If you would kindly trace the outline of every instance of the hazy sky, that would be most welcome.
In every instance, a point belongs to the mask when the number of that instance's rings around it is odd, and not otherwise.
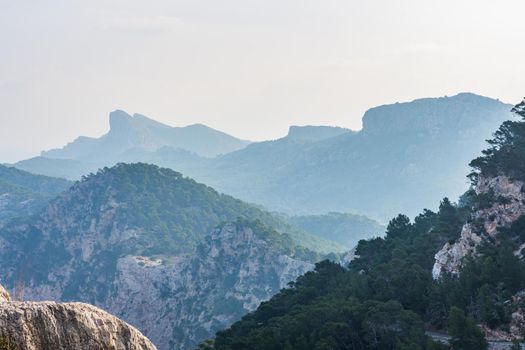
[[[290,124],[321,124],[360,128],[362,113],[371,106],[429,96],[440,96],[469,91],[501,99],[507,102],[518,102],[525,94],[525,0],[519,0],[215,0],[0,0],[0,161],[12,161],[37,154],[40,150],[60,146],[80,135],[99,136],[108,130],[108,113],[117,108],[140,113],[174,126],[203,123],[242,138],[257,140],[282,137]]]

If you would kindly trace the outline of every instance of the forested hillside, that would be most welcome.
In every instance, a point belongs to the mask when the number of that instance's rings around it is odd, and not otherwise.
[[[434,349],[442,347],[425,336],[425,328],[450,333],[452,349],[487,349],[485,337],[502,340],[521,340],[525,330],[524,316],[525,263],[522,249],[525,245],[525,216],[512,192],[510,196],[491,194],[491,189],[499,187],[492,182],[487,189],[481,179],[493,178],[497,183],[505,176],[514,184],[523,185],[522,159],[525,155],[525,121],[506,121],[495,134],[487,150],[470,164],[475,168],[471,177],[475,187],[461,198],[460,205],[453,204],[447,199],[442,200],[437,213],[426,210],[411,222],[407,216],[400,215],[390,221],[386,231],[386,237],[359,242],[356,252],[357,256],[347,268],[328,262],[318,263],[314,271],[305,274],[276,296],[227,330],[218,333],[214,342],[203,343],[201,347],[225,350],[238,349]],[[450,254],[462,252],[457,246],[463,241],[470,242],[473,248],[467,254],[454,256],[460,261],[460,270],[455,273],[445,270],[433,279],[432,270],[437,261],[433,257],[442,248],[450,247]],[[525,119],[525,101],[514,108],[514,112]],[[480,240],[465,235],[472,230]],[[512,211],[514,220],[505,221]]]
[[[35,213],[43,207],[50,200],[73,184],[67,180],[32,174],[15,168],[0,165],[0,225],[15,217],[27,216]]]
[[[237,320],[279,291],[286,283],[312,268],[314,263],[340,246],[293,227],[274,215],[229,196],[220,194],[213,189],[169,169],[140,163],[117,165],[86,176],[49,202],[35,215],[10,221],[0,228],[0,266],[3,284],[21,299],[89,302],[111,312],[136,326],[156,343],[160,349],[187,349]]]

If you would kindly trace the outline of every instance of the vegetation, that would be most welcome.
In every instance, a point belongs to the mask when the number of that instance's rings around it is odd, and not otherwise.
[[[91,200],[94,206],[98,208],[113,202],[120,203],[117,207],[116,221],[128,227],[147,228],[131,248],[144,247],[144,254],[159,254],[192,251],[198,242],[216,226],[223,222],[233,222],[239,219],[258,220],[266,226],[275,228],[281,232],[288,232],[296,243],[312,249],[328,251],[334,245],[298,230],[265,211],[227,195],[221,194],[210,187],[197,182],[169,169],[141,163],[135,164],[120,164],[114,167],[101,169],[98,173],[85,176],[73,189],[72,193]],[[100,215],[101,210],[93,210],[93,215]]]
[[[525,180],[525,123],[522,121],[525,120],[525,100],[512,110],[523,119],[520,121],[505,121],[495,133],[493,139],[487,141],[490,147],[482,152],[483,155],[473,160],[470,164],[474,169],[474,172],[470,175],[475,182],[481,173],[487,176],[495,176],[504,174],[520,180]]]
[[[10,167],[0,165],[0,222],[9,220],[15,217],[27,216],[36,212],[61,192],[70,187],[72,183],[66,180],[38,175],[33,174]]]
[[[465,316],[465,312],[457,307],[453,307],[450,312],[448,329],[451,336],[450,344],[453,350],[480,350],[487,349],[488,345],[483,334],[476,325],[472,318]]]
[[[445,346],[433,342],[425,336],[425,327],[447,331],[451,335],[450,346],[454,349],[487,349],[487,343],[477,324],[482,323],[493,329],[508,330],[513,304],[510,299],[525,288],[525,263],[519,254],[514,254],[525,241],[525,217],[516,220],[512,226],[499,231],[498,242],[487,242],[477,249],[479,254],[468,258],[459,276],[446,275],[436,281],[430,276],[435,254],[446,242],[454,242],[459,237],[462,224],[469,219],[472,210],[505,201],[492,195],[478,196],[470,190],[460,200],[461,205],[454,205],[446,198],[441,202],[438,213],[426,210],[413,221],[401,214],[389,222],[385,237],[359,242],[356,252],[358,257],[346,268],[326,261],[317,264],[315,270],[300,277],[284,290],[227,330],[217,333],[213,347],[218,350],[255,349],[437,349]],[[506,174],[522,179],[525,172],[525,127],[525,122],[505,122],[490,142],[491,148],[481,157],[472,162],[474,182],[480,175],[487,176]],[[515,107],[516,112],[525,118],[524,103]]]

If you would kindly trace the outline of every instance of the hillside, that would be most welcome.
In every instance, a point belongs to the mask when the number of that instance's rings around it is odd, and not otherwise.
[[[17,294],[34,300],[79,301],[99,306],[136,326],[162,349],[187,349],[233,322],[284,287],[288,282],[313,267],[312,263],[325,254],[313,251],[338,246],[296,229],[268,213],[189,179],[171,170],[144,164],[120,164],[85,177],[53,200],[34,217],[10,222],[0,229],[0,266],[3,283]]]
[[[368,239],[374,237],[382,236],[386,228],[376,221],[365,216],[332,212],[327,214],[319,215],[293,216],[286,219],[293,226],[324,239],[336,242],[340,244],[348,250],[354,249],[360,239]]]
[[[318,126],[291,127],[287,136],[277,140],[252,143],[246,147],[214,148],[216,157],[208,158],[211,154],[172,143],[178,138],[171,137],[167,142],[160,126],[150,126],[153,122],[137,116],[131,117],[123,112],[116,112],[111,132],[97,140],[81,140],[60,150],[44,153],[42,157],[18,162],[15,166],[31,172],[74,179],[105,166],[111,166],[119,162],[144,162],[171,168],[223,192],[248,202],[262,205],[269,210],[294,215],[324,214],[330,211],[361,214],[383,222],[402,211],[413,218],[424,207],[433,209],[442,197],[458,198],[468,187],[468,162],[479,154],[493,131],[504,121],[513,118],[509,111],[512,106],[493,99],[463,92],[453,97],[427,98],[376,107],[367,111],[363,117],[363,129],[357,132],[342,128]],[[191,137],[211,147],[214,139],[204,134]],[[153,130],[137,140],[135,128],[142,130],[143,123]]]
[[[257,350],[276,349],[387,349],[434,349],[449,348],[432,341],[425,334],[425,329],[439,330],[450,335],[450,343],[453,349],[488,349],[486,339],[506,341],[505,346],[510,347],[510,341],[521,341],[525,331],[523,293],[525,289],[524,224],[525,212],[522,188],[525,177],[522,166],[525,155],[525,101],[513,109],[523,120],[504,122],[489,142],[490,147],[471,163],[474,171],[471,175],[474,188],[463,196],[460,205],[454,205],[447,199],[442,200],[437,214],[425,209],[412,223],[408,217],[400,215],[390,221],[384,237],[359,242],[355,258],[346,269],[330,262],[317,263],[315,270],[300,277],[295,282],[228,329],[217,333],[215,340],[202,344],[200,348],[223,350],[246,348]]]
[[[413,217],[422,207],[435,208],[435,204],[444,196],[457,199],[469,186],[465,178],[469,171],[468,162],[480,153],[491,134],[502,122],[511,118],[510,106],[495,100],[471,94],[461,94],[451,97],[424,99],[372,108],[363,116],[363,129],[355,134],[350,132],[316,142],[302,143],[288,137],[278,140],[252,144],[242,150],[216,158],[205,169],[185,170],[188,174],[222,191],[251,202],[259,203],[273,210],[294,214],[324,213],[332,211],[362,214],[383,221],[401,212]]]
[[[47,202],[69,187],[72,183],[67,180],[36,175],[10,167],[0,165],[0,225],[15,217],[26,216],[33,214],[45,206]]]

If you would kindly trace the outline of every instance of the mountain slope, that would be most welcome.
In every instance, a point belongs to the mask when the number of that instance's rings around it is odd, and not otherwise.
[[[25,216],[33,214],[43,207],[50,200],[61,192],[67,189],[72,184],[67,180],[31,174],[14,168],[0,165],[0,225],[17,216]]]
[[[99,162],[111,159],[117,162],[120,154],[130,150],[143,150],[154,151],[164,146],[183,149],[204,156],[210,157],[218,154],[227,153],[245,147],[249,142],[237,139],[229,135],[200,124],[196,124],[184,127],[172,127],[155,121],[139,114],[130,115],[123,111],[118,110],[111,113],[109,118],[110,126],[109,132],[99,138],[80,137],[63,148],[42,152],[42,156],[46,158],[68,159]]]
[[[443,196],[458,198],[469,186],[464,177],[469,171],[467,163],[483,149],[484,142],[502,122],[513,117],[509,112],[511,106],[496,100],[463,92],[453,97],[428,98],[372,108],[363,116],[363,128],[359,133],[340,128],[320,127],[291,127],[288,136],[277,140],[254,143],[244,147],[225,149],[212,154],[227,153],[211,159],[199,156],[196,150],[180,151],[181,144],[173,144],[177,138],[168,138],[166,128],[140,116],[131,117],[123,112],[116,111],[111,132],[97,140],[83,139],[61,150],[45,153],[40,157],[14,164],[22,169],[37,173],[67,176],[74,179],[105,166],[110,166],[119,162],[147,162],[177,170],[220,191],[249,202],[260,204],[272,211],[278,211],[293,215],[322,214],[332,211],[362,214],[384,222],[401,211],[413,216],[423,207],[432,207]],[[192,134],[191,138],[208,145],[204,140],[213,139],[209,136]],[[56,159],[56,157],[75,158],[71,159]]]
[[[331,212],[327,214],[321,215],[293,216],[286,220],[293,226],[324,239],[334,241],[340,244],[348,250],[353,249],[357,244],[359,240],[380,236],[384,233],[385,227],[373,220],[365,216],[351,214],[347,214]]]
[[[358,213],[384,220],[400,212],[415,215],[420,208],[433,206],[444,195],[455,199],[469,187],[464,176],[469,172],[467,163],[483,149],[484,142],[502,122],[513,117],[509,112],[511,107],[496,100],[470,94],[460,94],[452,97],[416,100],[412,102],[377,107],[367,111],[363,119],[363,129],[357,133],[346,133],[316,142],[302,143],[286,138],[274,141],[253,144],[244,149],[215,159],[204,169],[198,169],[194,174],[190,169],[185,171],[196,178],[222,191],[251,202],[259,203],[271,209],[295,214],[324,213],[331,211]]]
[[[314,271],[309,272],[230,328],[217,334],[215,340],[203,344],[201,348],[226,350],[244,348],[263,350],[278,348],[289,349],[319,348],[342,349],[365,349],[406,348],[433,349],[450,348],[431,342],[424,334],[424,328],[449,334],[450,343],[454,349],[488,349],[488,344],[485,339],[508,342],[500,345],[510,348],[511,342],[521,341],[525,327],[525,254],[525,213],[522,189],[525,173],[523,167],[525,156],[525,101],[513,110],[522,117],[522,121],[506,121],[498,130],[481,157],[471,162],[474,172],[470,175],[476,188],[465,193],[461,200],[461,205],[454,205],[447,199],[442,200],[437,214],[426,210],[413,221],[401,214],[389,222],[385,237],[358,242],[355,258],[346,269],[329,262],[318,263]]]
[[[299,245],[310,236],[295,229],[287,235],[288,225],[268,213],[226,195],[221,195],[212,189],[171,170],[144,164],[120,164],[112,168],[106,168],[76,183],[50,203],[37,215],[29,219],[10,222],[0,229],[0,267],[3,272],[2,281],[17,293],[35,300],[80,301],[100,306],[136,326],[162,349],[186,349],[231,323],[285,286],[288,281],[311,268],[319,254]],[[312,246],[323,241],[313,237]]]

